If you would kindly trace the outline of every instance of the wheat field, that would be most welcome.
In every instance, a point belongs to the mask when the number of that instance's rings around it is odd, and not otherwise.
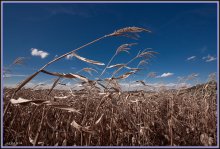
[[[150,49],[145,49],[138,52],[136,56],[127,62],[123,62],[118,64],[112,64],[112,60],[120,53],[129,53],[130,48],[139,43],[129,43],[123,44],[117,48],[114,54],[106,65],[98,61],[85,58],[77,54],[77,51],[105,38],[122,36],[134,39],[139,38],[138,33],[143,32],[149,33],[150,31],[146,29],[137,27],[127,27],[117,30],[110,34],[105,35],[74,50],[55,58],[43,66],[37,71],[18,84],[16,88],[4,88],[3,93],[4,108],[3,127],[3,140],[5,146],[217,146],[217,85],[216,81],[212,79],[203,84],[198,84],[194,86],[175,89],[169,89],[161,87],[159,90],[153,90],[149,91],[143,90],[147,87],[152,88],[143,80],[137,80],[143,87],[143,89],[133,91],[123,91],[119,82],[129,77],[134,76],[142,69],[141,65],[147,65],[150,59],[154,58],[159,53]],[[105,66],[98,78],[92,80],[79,74],[84,71],[90,74],[99,72],[92,68],[82,68],[79,72],[73,73],[50,72],[45,68],[63,58],[70,55],[86,63],[99,66]],[[38,85],[31,88],[24,87],[28,83],[40,73],[56,77],[50,89],[38,89]],[[67,84],[62,84],[62,79],[74,79],[79,81],[83,88],[80,90],[74,90],[70,87],[68,90],[56,89]],[[109,78],[100,79],[107,69],[115,69]],[[129,65],[135,60],[139,60],[139,64],[134,69]],[[17,58],[13,64],[22,64],[22,58]],[[118,75],[122,69],[127,69],[126,74]],[[148,75],[154,77],[154,72]]]

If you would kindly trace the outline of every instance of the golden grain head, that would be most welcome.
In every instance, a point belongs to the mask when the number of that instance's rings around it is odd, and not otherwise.
[[[125,27],[127,28],[123,28],[115,31],[112,35],[113,36],[124,35],[122,34],[129,33],[133,33],[146,32],[150,32],[152,31],[143,28],[137,27]]]
[[[118,47],[116,51],[116,55],[117,54],[123,51],[126,52],[130,53],[129,52],[128,50],[130,50],[130,47],[134,45],[137,45],[137,43],[131,43],[129,44],[124,44]]]

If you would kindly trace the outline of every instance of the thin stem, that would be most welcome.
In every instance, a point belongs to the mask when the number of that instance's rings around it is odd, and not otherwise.
[[[6,106],[5,110],[4,111],[3,118],[7,112],[9,108],[11,103],[9,102],[11,101],[9,101]]]
[[[117,54],[117,52],[115,52],[115,53],[106,66],[99,77],[100,78],[104,73],[107,68],[110,64]]]
[[[14,97],[17,92],[18,91],[31,80],[37,75],[45,68],[51,64],[59,60],[64,57],[66,57],[66,56],[75,52],[83,48],[96,42],[107,37],[111,36],[111,34],[107,35],[106,35],[94,40],[93,41],[86,44],[76,49],[71,51],[56,58],[49,62],[45,65],[42,67],[36,72],[20,83],[20,84],[14,92],[12,98]]]
[[[45,106],[44,104],[43,111],[41,121],[39,125],[39,127],[37,131],[37,133],[34,140],[33,145],[34,146],[36,146],[38,142],[39,136],[41,132],[44,119],[45,115],[45,110],[46,112]]]
[[[138,56],[135,57],[128,62],[123,66],[119,68],[119,69],[114,72],[110,78],[113,78],[116,73],[117,73],[123,68],[129,64],[134,60],[139,57],[136,57]],[[109,86],[110,82],[111,81],[109,81],[106,87],[107,88]]]
[[[137,58],[137,56],[135,57],[128,62],[123,66],[121,67],[116,71],[112,74],[111,78],[113,78],[116,73],[117,73],[123,68],[129,64]]]
[[[78,48],[67,53],[60,56],[49,62],[40,69],[41,70],[42,70],[48,66],[49,65],[55,62],[56,61],[57,61],[62,58],[67,56],[68,55],[69,55],[87,46],[96,42],[109,36],[110,35],[107,35],[103,36],[95,40],[93,40],[93,41],[86,44]]]

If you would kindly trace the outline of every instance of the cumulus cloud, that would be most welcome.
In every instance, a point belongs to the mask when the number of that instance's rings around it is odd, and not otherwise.
[[[49,53],[41,50],[35,49],[37,48],[32,48],[31,51],[31,55],[34,56],[39,56],[43,59],[46,58],[49,54]]]
[[[166,72],[168,73],[163,73],[162,75],[155,77],[158,78],[164,78],[169,77],[173,75],[174,75],[174,73]]]
[[[216,58],[210,55],[208,55],[208,56],[201,58],[207,62],[210,62],[216,60]]]
[[[195,60],[196,56],[192,56],[190,57],[189,58],[188,56],[187,61],[194,60]]]

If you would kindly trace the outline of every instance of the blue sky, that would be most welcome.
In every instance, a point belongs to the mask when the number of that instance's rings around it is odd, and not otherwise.
[[[137,54],[139,50],[150,48],[159,53],[152,59],[148,65],[144,66],[145,69],[139,72],[139,75],[127,79],[127,81],[135,79],[135,80],[146,79],[147,82],[152,83],[162,82],[167,83],[176,83],[179,76],[185,77],[193,73],[198,74],[199,82],[205,82],[209,74],[217,71],[217,4],[213,3],[141,3],[120,4],[118,3],[111,4],[99,3],[86,3],[82,4],[76,3],[60,3],[56,4],[50,3],[19,3],[15,4],[11,3],[3,3],[3,67],[6,68],[18,57],[26,57],[24,65],[12,66],[10,76],[12,77],[3,79],[5,85],[16,84],[54,58],[56,55],[59,56],[97,38],[124,27],[135,26],[145,28],[151,30],[151,33],[140,33],[140,38],[135,40],[124,37],[113,37],[107,38],[92,45],[82,49],[77,52],[80,56],[107,64],[111,57],[119,46],[126,43],[139,43],[131,48],[130,54],[125,53],[121,53],[113,60],[111,64],[126,63]],[[70,59],[63,59],[53,64],[46,69],[50,71],[66,73],[74,73],[85,67],[90,67],[95,69],[100,72],[105,66],[97,66],[86,63],[74,58]],[[34,79],[33,82],[40,82],[55,78],[54,77],[41,74]],[[145,79],[149,72],[156,72],[158,78]],[[85,72],[79,73],[92,79],[99,77],[96,73],[92,76]],[[109,77],[113,70],[109,68],[102,78]],[[136,67],[139,61],[132,62],[129,66]],[[124,69],[119,75],[127,71]],[[43,52],[45,56],[40,56]],[[31,51],[35,48],[35,52]]]

